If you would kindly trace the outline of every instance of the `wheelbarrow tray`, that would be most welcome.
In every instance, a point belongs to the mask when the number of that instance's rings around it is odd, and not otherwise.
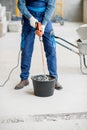
[[[80,69],[82,73],[83,74],[87,74],[87,66],[86,62],[87,50],[87,43],[80,41],[79,43],[77,40],[77,46],[64,39],[60,37],[55,36],[55,38],[59,39],[63,41],[77,49],[77,51],[75,51],[75,50],[71,48],[66,45],[64,45],[61,43],[57,41],[56,42],[56,43],[69,50],[75,53],[76,54],[78,54],[80,58]],[[85,69],[85,70],[84,71],[84,69]]]
[[[79,42],[77,42],[79,53],[79,54],[86,55],[87,55],[87,43]]]

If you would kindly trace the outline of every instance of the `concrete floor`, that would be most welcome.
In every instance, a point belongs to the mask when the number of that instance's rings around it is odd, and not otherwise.
[[[34,95],[32,82],[31,77],[31,76],[41,74],[43,74],[42,67],[41,55],[40,44],[38,38],[39,37],[36,37],[35,42],[34,51],[32,59],[31,73],[29,78],[30,84],[26,87],[20,90],[14,90],[15,85],[20,81],[20,65],[13,71],[7,83],[2,87],[0,87],[0,130],[21,130],[41,130],[39,129],[48,130],[66,130],[64,129],[71,130],[75,130],[80,129],[83,130],[87,130],[87,75],[83,75],[81,72],[80,67],[80,60],[79,55],[76,54],[64,48],[59,45],[57,45],[57,57],[59,78],[59,82],[63,85],[63,90],[57,91],[59,90],[55,90],[53,95],[49,97],[38,97]],[[18,61],[18,55],[20,44],[20,35],[21,35],[20,31],[16,33],[7,33],[4,37],[0,38],[0,85],[2,85],[7,79],[9,74],[12,69],[12,68],[16,66]],[[76,29],[83,23],[77,23],[65,22],[64,26],[62,26],[58,23],[59,24],[53,23],[54,31],[55,35],[59,36],[66,39],[67,40],[76,45],[76,41],[79,37],[76,31]],[[45,65],[46,73],[48,73],[46,63],[45,61]],[[67,43],[64,43],[60,41],[61,43],[65,44]],[[78,128],[76,129],[76,127],[80,127]],[[75,49],[77,52],[78,50]],[[71,48],[74,49],[73,47]]]

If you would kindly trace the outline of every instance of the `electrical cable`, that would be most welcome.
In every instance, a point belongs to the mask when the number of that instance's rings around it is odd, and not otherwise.
[[[17,65],[13,68],[12,69],[9,74],[5,82],[1,85],[0,86],[1,87],[2,87],[8,82],[13,71],[19,66],[19,62],[21,50],[19,50],[18,56],[18,60]],[[64,41],[69,44],[77,48],[79,48],[66,40],[60,37],[54,35],[54,37],[63,41]],[[56,41],[56,43],[57,43],[70,50],[71,51],[75,52],[77,54],[78,54],[80,53],[76,52],[75,51],[70,48],[68,48],[68,47],[63,45],[60,43]],[[44,74],[45,72],[44,67],[43,68]],[[43,61],[43,67],[44,65],[44,63]],[[41,48],[42,50],[42,45]],[[43,57],[43,55],[41,56]],[[43,59],[44,58],[42,58],[42,59]]]
[[[19,66],[19,62],[21,50],[19,50],[18,55],[18,61],[16,66],[14,67],[13,67],[8,76],[4,83],[1,85],[0,86],[0,87],[4,87],[4,85],[8,82],[13,71]]]

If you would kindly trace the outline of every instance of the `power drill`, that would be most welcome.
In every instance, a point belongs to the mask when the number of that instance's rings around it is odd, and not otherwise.
[[[39,37],[40,41],[42,40],[42,24],[39,22],[37,22],[36,25],[36,33]]]
[[[45,69],[44,58],[44,49],[43,45],[42,34],[43,34],[42,31],[42,25],[39,21],[37,24],[36,22],[36,33],[39,37],[41,48],[42,60],[43,70],[44,74],[44,78],[46,81],[47,77],[45,73]]]

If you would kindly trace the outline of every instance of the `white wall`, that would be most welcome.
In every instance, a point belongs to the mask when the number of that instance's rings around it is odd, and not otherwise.
[[[65,19],[66,19],[70,21],[82,21],[83,19],[83,0],[64,0],[64,15]]]

